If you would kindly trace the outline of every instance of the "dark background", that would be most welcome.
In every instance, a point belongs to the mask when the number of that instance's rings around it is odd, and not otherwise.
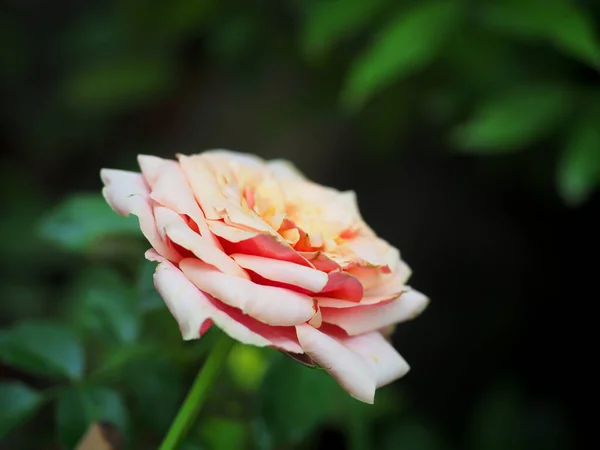
[[[599,195],[593,190],[600,177],[600,45],[596,34],[600,7],[594,2],[521,0],[457,1],[293,1],[53,2],[4,0],[0,5],[1,184],[0,345],[1,423],[16,426],[0,445],[8,448],[71,448],[92,420],[107,419],[119,424],[130,448],[156,448],[210,343],[180,344],[175,325],[161,305],[152,303],[150,317],[134,313],[156,299],[147,287],[150,273],[140,265],[144,243],[98,200],[102,166],[136,170],[135,155],[143,153],[168,157],[220,147],[270,158],[289,158],[313,180],[341,189],[355,189],[365,221],[400,250],[414,273],[409,283],[432,298],[430,308],[416,320],[399,326],[392,339],[412,368],[408,376],[378,394],[374,409],[359,407],[348,418],[335,412],[348,401],[336,391],[326,407],[306,369],[283,362],[264,350],[242,358],[245,376],[257,372],[255,384],[246,385],[229,372],[200,421],[221,420],[212,434],[201,430],[190,439],[189,448],[258,448],[447,449],[498,450],[587,448],[594,431],[590,348],[596,276]],[[80,338],[91,374],[125,343],[104,334],[118,316],[142,329],[135,343],[170,344],[155,370],[155,360],[128,358],[113,376],[77,380],[79,394],[97,383],[112,392],[95,412],[80,413],[85,400],[66,401],[69,383],[40,371],[5,342],[16,326],[38,320],[58,322]],[[38,407],[13,407],[15,382],[42,393]],[[301,401],[306,385],[316,393],[308,406]],[[87,297],[101,284],[100,307]],[[91,194],[75,205],[68,200],[82,192]],[[264,392],[280,381],[277,395]],[[134,386],[153,376],[141,391]],[[116,298],[130,306],[111,306]],[[235,434],[241,441],[221,440]]]

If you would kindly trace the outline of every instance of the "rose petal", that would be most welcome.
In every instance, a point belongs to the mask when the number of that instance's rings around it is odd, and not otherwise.
[[[189,216],[197,224],[200,234],[207,239],[216,247],[220,248],[220,244],[214,235],[209,230],[204,214],[195,200],[190,187],[184,175],[177,162],[146,155],[138,155],[138,162],[145,178],[152,190],[150,195],[153,200],[162,205],[178,213]]]
[[[335,262],[326,256],[323,252],[319,251],[313,252],[298,252],[301,256],[308,260],[315,268],[324,272],[329,272],[341,269],[341,267]]]
[[[328,275],[328,282],[324,289],[320,293],[321,295],[335,298],[339,298],[351,302],[359,302],[363,296],[363,286],[357,278],[345,272],[330,272]]]
[[[155,285],[172,314],[179,324],[183,338],[187,340],[198,338],[201,330],[208,320],[212,321],[228,335],[239,342],[260,347],[271,346],[295,353],[301,353],[302,349],[299,344],[293,327],[284,328],[265,325],[245,315],[240,311],[212,299],[200,291],[179,269],[152,250],[146,251],[146,258],[160,263],[156,270],[154,277]]]
[[[405,360],[383,336],[380,332],[373,332],[340,339],[344,345],[365,359],[376,379],[378,388],[388,384],[405,375],[410,369]]]
[[[263,234],[259,234],[249,239],[236,242],[223,242],[223,247],[228,254],[245,254],[294,263],[305,266],[312,267],[310,263],[302,257],[290,246],[284,241],[278,241],[275,237]]]
[[[227,224],[221,220],[207,220],[207,224],[212,233],[221,238],[229,242],[237,243],[238,242],[248,240],[256,237],[261,234],[255,231],[244,230],[231,225]]]
[[[326,369],[350,395],[361,401],[373,404],[377,380],[365,360],[335,339],[307,324],[296,326],[298,339],[304,351],[308,356]]]
[[[100,173],[103,182],[105,186],[102,191],[105,198],[111,207],[119,214],[125,216],[132,214],[137,216],[139,220],[141,231],[152,246],[163,256],[173,261],[178,261],[181,257],[178,252],[166,243],[160,236],[156,227],[153,211],[153,202],[149,195],[149,191],[141,174],[132,172],[110,169],[102,169]]]
[[[299,264],[251,255],[239,254],[234,254],[230,256],[243,268],[250,270],[267,279],[284,283],[300,287],[309,291],[318,292],[322,290],[328,282],[328,274]]]
[[[192,156],[177,155],[181,167],[198,203],[205,214],[206,218],[212,220],[223,219],[227,224],[247,230],[269,233],[277,233],[271,227],[252,210],[243,206],[242,201],[243,196],[239,183],[235,178],[231,165],[215,157],[219,153],[214,151]]]
[[[143,177],[151,188],[153,187],[159,178],[164,172],[167,169],[171,167],[177,167],[178,165],[176,161],[162,158],[156,156],[150,155],[139,154],[137,158],[138,164],[142,172]]]
[[[330,323],[336,325],[343,329],[350,335],[356,335],[376,330],[384,327],[393,324],[411,319],[419,315],[427,306],[429,302],[428,298],[419,292],[414,290],[409,290],[398,298],[386,303],[369,306],[357,306],[353,308],[335,308],[325,307],[318,301],[321,308],[323,322]]]
[[[269,286],[262,286],[245,279],[235,277],[222,273],[208,265],[195,259],[187,258],[180,261],[180,268],[184,273],[198,288],[225,303],[236,308],[262,322],[270,325],[283,326],[289,326],[304,323],[311,319],[315,312],[313,301],[310,297],[290,290]]]
[[[306,179],[302,173],[296,168],[294,164],[289,161],[282,159],[275,159],[277,160],[272,160],[267,163],[272,172],[275,174],[276,178],[283,181],[290,180],[294,180],[301,181]]]
[[[249,278],[246,272],[232,259],[219,248],[213,246],[210,240],[203,237],[191,230],[181,216],[169,209],[164,207],[156,207],[154,210],[158,229],[169,237],[172,241],[191,252],[202,261],[214,266],[224,273],[243,278]]]
[[[273,326],[265,324],[245,314],[240,310],[230,306],[208,295],[209,300],[213,303],[215,307],[224,312],[232,319],[242,324],[254,332],[264,337],[270,342],[273,347],[289,352],[298,353],[304,353],[299,344],[294,327],[280,326]]]
[[[225,313],[216,308],[200,290],[186,278],[184,274],[171,263],[163,259],[155,271],[154,278],[155,286],[179,325],[183,338],[187,340],[198,338],[201,327],[207,320],[211,319],[230,336],[241,342],[257,346],[266,346],[271,344],[267,339],[253,332],[240,323],[232,319]],[[155,259],[157,255],[150,255],[150,258]]]

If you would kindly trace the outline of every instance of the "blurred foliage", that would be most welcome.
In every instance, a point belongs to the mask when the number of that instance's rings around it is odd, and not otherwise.
[[[157,144],[144,129],[131,140],[123,124],[128,118],[188,96],[188,87],[203,80],[202,58],[226,77],[252,85],[275,60],[301,68],[314,91],[293,107],[316,116],[331,112],[356,124],[368,150],[381,158],[400,147],[410,129],[420,124],[446,140],[449,149],[483,158],[509,158],[542,148],[551,164],[558,194],[572,207],[584,203],[600,183],[600,43],[597,30],[600,19],[599,3],[570,0],[308,0],[260,1],[174,0],[170,2],[123,0],[112,2],[66,2],[62,5],[8,2],[0,7],[0,113],[7,145],[14,148],[31,172],[16,169],[9,158],[1,161],[0,182],[4,193],[0,226],[1,236],[27,236],[0,241],[0,250],[5,256],[0,277],[0,361],[8,368],[0,381],[0,440],[10,448],[51,448],[52,441],[71,449],[93,421],[106,420],[118,426],[132,448],[155,448],[170,424],[217,330],[197,342],[181,342],[177,327],[152,285],[153,264],[140,259],[146,246],[134,218],[121,218],[109,209],[99,193],[72,193],[60,202],[39,181],[62,165],[88,162],[88,149],[110,150],[112,158],[137,152],[151,153]],[[559,415],[539,418],[511,383],[493,387],[473,405],[473,418],[462,443],[453,442],[428,418],[409,413],[419,408],[394,385],[380,390],[373,408],[353,401],[322,371],[306,368],[273,351],[236,346],[187,448],[315,448],[320,430],[334,429],[343,435],[348,449],[401,448],[412,450],[530,448],[569,449],[569,437]],[[556,424],[552,434],[535,434],[536,420]],[[98,190],[99,180],[77,180],[79,184]],[[284,104],[272,116],[289,114]]]

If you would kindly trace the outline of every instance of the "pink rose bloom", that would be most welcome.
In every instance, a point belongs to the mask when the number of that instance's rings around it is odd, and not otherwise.
[[[311,182],[284,160],[264,161],[255,156],[223,150],[215,150],[192,156],[178,155],[178,161],[143,155],[138,157],[141,173],[107,169],[101,171],[104,196],[114,210],[124,216],[131,214],[138,216],[142,232],[152,247],[146,254],[147,258],[158,263],[154,278],[155,285],[178,324],[184,340],[197,339],[214,324],[234,339],[246,344],[273,347],[304,361],[317,363],[328,371],[350,395],[364,402],[373,403],[376,388],[388,384],[407,373],[409,366],[386,339],[395,324],[415,317],[425,309],[429,299],[405,285],[411,270],[401,259],[398,250],[376,235],[361,218],[353,192],[342,192]]]

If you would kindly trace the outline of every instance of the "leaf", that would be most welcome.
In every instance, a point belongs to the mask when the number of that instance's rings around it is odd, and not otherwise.
[[[483,395],[473,411],[467,435],[467,450],[516,450],[529,448],[525,445],[524,439],[522,399],[520,394],[511,383],[499,383],[491,388]]]
[[[277,355],[263,380],[259,395],[259,413],[269,434],[276,444],[297,444],[326,420],[334,411],[338,411],[345,400],[347,395],[339,386],[332,377],[322,370],[313,370],[297,363],[285,355]]]
[[[357,0],[329,0],[324,2],[320,1],[312,3],[309,7],[301,30],[300,41],[303,52],[310,57],[322,55],[332,50],[339,41],[359,32],[367,26],[382,10],[387,3],[383,0],[373,0],[369,1]]]
[[[355,60],[351,67],[342,92],[342,103],[351,110],[358,110],[372,96],[398,79],[421,69],[434,59],[443,45],[449,33],[458,23],[461,16],[460,2],[445,0],[432,0],[420,2],[410,10],[399,13],[378,35],[371,46]]]
[[[594,115],[591,120],[589,118],[582,121],[576,126],[569,137],[558,164],[557,181],[557,188],[564,201],[571,206],[578,206],[584,203],[600,182],[600,128],[599,121],[600,115]]]
[[[55,378],[67,377],[71,379],[80,379],[84,369],[84,351],[79,338],[70,327],[58,323],[37,321],[23,322],[6,331],[0,343],[0,358],[8,364],[30,372]]]
[[[553,132],[560,123],[572,111],[574,99],[570,91],[562,86],[548,85],[537,85],[529,87],[521,87],[498,93],[477,105],[471,117],[466,123],[454,130],[452,138],[457,145],[465,150],[481,152],[482,151],[498,153],[515,152],[545,136]]]
[[[156,355],[152,354],[148,357],[135,359],[125,366],[122,370],[124,381],[134,400],[133,405],[145,427],[153,431],[156,435],[161,437],[166,433],[180,406],[186,390],[189,386],[185,386],[180,366]]]
[[[59,393],[56,405],[56,424],[58,436],[63,448],[73,449],[94,421],[109,422],[117,427],[122,432],[127,432],[129,421],[128,413],[122,399],[116,391],[105,387],[95,386],[86,386],[81,388],[71,387],[65,388]]]
[[[243,422],[227,419],[213,417],[205,420],[202,424],[199,431],[201,437],[206,444],[206,448],[213,450],[219,450],[242,449],[246,447],[247,430]]]
[[[263,349],[247,345],[236,343],[229,354],[227,362],[229,370],[235,383],[244,389],[252,391],[258,388],[263,378],[267,368],[267,363]]]
[[[448,448],[448,446],[437,430],[433,429],[424,423],[411,419],[403,419],[389,424],[389,428],[382,433],[382,443],[376,447],[382,450],[394,450],[398,448],[402,448],[402,450],[443,450]]]
[[[574,57],[595,67],[600,69],[600,43],[595,31],[595,25],[590,14],[583,11],[577,2],[569,0],[502,0],[487,5],[483,10],[484,21],[488,26],[498,29],[507,33],[529,39],[549,41],[561,49],[565,53]]]
[[[35,412],[42,402],[42,398],[39,393],[20,382],[16,381],[2,381],[0,385],[0,440],[13,428],[28,418]]]
[[[139,300],[139,306],[142,313],[149,312],[166,308],[165,304],[155,287],[154,284],[153,276],[157,266],[156,262],[144,260],[140,265],[137,289]]]
[[[141,236],[137,219],[133,215],[126,218],[120,216],[112,210],[100,194],[82,194],[72,194],[56,207],[41,223],[40,230],[43,236],[68,250],[77,251],[84,251],[89,250],[94,242],[103,236],[112,235]]]
[[[82,326],[84,330],[91,331],[106,339],[122,343],[133,343],[139,335],[140,325],[140,319],[137,308],[137,299],[134,291],[115,271],[97,268],[90,268],[77,277],[71,293],[75,307],[74,316],[75,323]]]
[[[170,88],[174,80],[173,71],[167,58],[138,58],[134,55],[128,55],[122,58],[99,65],[97,62],[82,69],[69,79],[65,88],[65,99],[71,107],[81,111],[90,112],[111,112],[126,109],[154,99],[161,95]]]

